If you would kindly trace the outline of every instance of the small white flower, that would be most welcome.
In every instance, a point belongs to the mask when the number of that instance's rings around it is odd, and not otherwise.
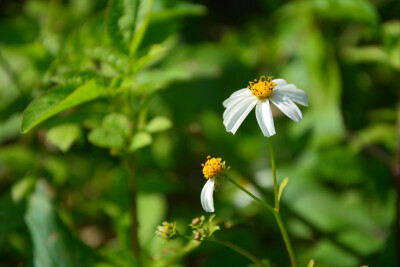
[[[302,114],[300,110],[294,102],[308,107],[308,94],[299,89],[293,84],[289,84],[283,79],[276,79],[272,80],[269,76],[267,80],[263,75],[258,82],[250,82],[248,88],[241,89],[233,93],[228,99],[223,102],[223,105],[226,109],[223,114],[223,123],[225,126],[227,131],[235,134],[237,130],[252,109],[256,106],[256,117],[259,125],[264,135],[265,136],[269,137],[275,134],[275,129],[270,104],[271,102],[293,121],[298,122],[302,120]]]
[[[213,195],[214,190],[219,183],[219,182],[223,180],[227,170],[231,167],[226,167],[225,162],[220,158],[212,158],[208,155],[206,163],[202,164],[204,177],[208,180],[207,181],[202,190],[200,200],[201,198],[201,202],[203,209],[207,212],[215,212],[214,206]]]
[[[213,195],[215,184],[215,178],[211,178],[213,179],[208,179],[202,190],[201,195],[201,202],[203,209],[207,212],[214,212],[215,210],[214,208]]]

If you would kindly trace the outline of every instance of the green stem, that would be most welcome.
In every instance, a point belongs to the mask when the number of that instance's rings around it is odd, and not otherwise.
[[[255,256],[249,252],[234,244],[228,241],[227,241],[213,237],[215,238],[209,240],[223,245],[233,250],[234,250],[250,260],[256,264],[262,267],[266,267],[266,265],[262,263],[260,259],[259,259]]]
[[[139,263],[139,266],[141,266],[141,251],[139,239],[138,234],[138,229],[137,206],[137,193],[136,178],[134,172],[134,159],[130,160],[125,160],[124,162],[127,168],[128,172],[128,183],[130,198],[130,207],[131,229],[131,244],[133,253],[136,257]]]
[[[279,213],[279,201],[278,196],[277,179],[276,170],[275,159],[275,155],[273,145],[272,136],[268,138],[269,140],[270,155],[271,161],[271,166],[273,174],[274,197],[275,203],[275,210],[273,213],[275,217],[281,232],[287,250],[293,267],[297,266],[295,256],[292,248],[291,243],[286,230]]]
[[[276,220],[280,230],[287,250],[291,261],[292,267],[296,267],[297,265],[295,255],[292,248],[291,243],[284,225],[282,221],[278,210],[275,209],[267,203],[254,195],[244,188],[231,178],[229,176],[229,181],[247,194],[257,202],[267,209],[272,212]]]
[[[235,181],[231,178],[229,176],[229,181],[243,191],[247,194],[257,202],[266,208],[273,213],[275,212],[275,209],[267,203],[254,195],[243,187],[241,186]]]
[[[281,232],[287,251],[289,255],[292,266],[292,267],[296,267],[297,265],[295,255],[293,250],[291,244],[290,240],[284,225],[280,216],[279,211],[274,211],[274,215],[275,217]]]
[[[275,161],[275,157],[273,145],[272,138],[272,136],[268,138],[269,140],[269,146],[271,162],[271,166],[273,174],[273,184],[274,196],[275,210],[278,211],[279,211],[279,202],[278,198],[277,181],[276,172]]]

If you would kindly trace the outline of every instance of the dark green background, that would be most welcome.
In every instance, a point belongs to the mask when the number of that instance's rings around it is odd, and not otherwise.
[[[149,45],[161,43],[168,37],[175,38],[164,55],[135,74],[127,74],[125,61],[115,63],[124,47],[96,52],[91,48],[113,44],[114,39],[107,30],[107,1],[86,0],[56,1],[2,1],[0,6],[0,266],[135,266],[135,259],[130,252],[129,229],[129,196],[126,170],[113,148],[88,137],[107,114],[122,112],[126,100],[136,114],[143,108],[141,100],[147,99],[147,121],[157,116],[168,117],[173,125],[167,130],[152,134],[152,143],[134,152],[138,191],[140,235],[147,266],[160,266],[185,245],[182,239],[163,244],[154,234],[155,227],[165,220],[177,222],[179,232],[184,232],[192,218],[204,214],[200,204],[200,192],[205,182],[200,167],[208,155],[222,157],[232,169],[232,176],[249,189],[272,201],[272,182],[267,139],[262,135],[252,111],[235,135],[226,132],[222,123],[223,102],[232,93],[262,75],[284,78],[309,94],[309,107],[302,107],[303,121],[295,123],[273,109],[277,135],[273,137],[275,146],[278,180],[290,177],[282,198],[282,217],[288,229],[300,266],[305,266],[312,257],[316,260],[315,266],[396,266],[398,251],[396,244],[396,190],[392,171],[398,144],[396,132],[400,82],[400,2],[395,0],[329,0],[295,1],[262,0],[240,1],[190,1],[155,0],[153,13],[138,54],[146,55]],[[222,220],[217,236],[237,244],[261,258],[268,259],[272,266],[289,266],[289,260],[277,226],[272,216],[227,182],[221,185],[214,198],[217,218]],[[24,135],[20,133],[23,111],[31,101],[52,87],[67,80],[71,71],[80,73],[77,82],[94,72],[108,85],[116,77],[135,83],[126,89],[133,94],[128,100],[121,94],[94,100],[64,111],[37,126]],[[177,259],[172,266],[246,266],[251,263],[240,254],[215,244],[204,242],[201,246]],[[49,140],[49,131],[64,124],[73,128],[59,128],[58,137],[69,134],[72,140],[66,149],[60,149],[60,142]]]

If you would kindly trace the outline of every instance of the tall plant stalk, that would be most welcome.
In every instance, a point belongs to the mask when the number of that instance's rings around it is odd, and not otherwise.
[[[271,166],[273,174],[273,182],[274,200],[274,206],[276,211],[279,211],[279,202],[278,198],[277,179],[276,174],[275,159],[275,155],[273,146],[272,137],[270,137],[268,138],[269,142],[269,147],[271,162]]]
[[[284,241],[291,263],[292,267],[297,267],[296,258],[288,235],[285,227],[281,218],[279,211],[279,203],[276,172],[275,161],[275,156],[271,137],[269,138],[270,144],[270,148],[271,166],[273,174],[274,186],[274,207],[273,207],[250,192],[243,187],[239,185],[236,181],[229,177],[229,181],[256,201],[268,210],[273,213],[278,225]]]
[[[297,266],[295,255],[288,235],[285,227],[280,216],[279,209],[279,200],[278,193],[276,169],[275,160],[275,155],[273,145],[272,137],[269,137],[269,149],[270,153],[271,165],[273,175],[274,189],[274,198],[275,206],[274,204],[275,209],[273,213],[278,225],[282,235],[287,251],[289,255],[292,266],[295,267]]]

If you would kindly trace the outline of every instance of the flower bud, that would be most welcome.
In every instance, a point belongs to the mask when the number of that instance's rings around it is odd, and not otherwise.
[[[202,226],[205,219],[205,217],[203,216],[199,217],[197,217],[193,219],[191,224],[188,226],[191,226],[191,228],[196,229]]]
[[[165,222],[162,223],[162,225],[157,226],[155,233],[158,236],[166,241],[170,240],[168,239],[172,239],[176,238],[177,231],[176,230],[176,222],[170,223],[165,221]]]

